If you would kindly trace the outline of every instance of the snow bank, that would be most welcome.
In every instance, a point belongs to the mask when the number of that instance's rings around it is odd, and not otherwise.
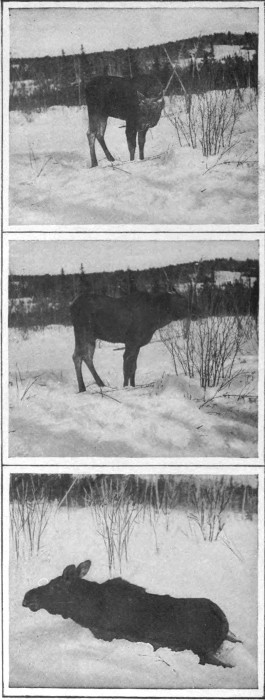
[[[87,129],[87,108],[50,107],[46,112],[27,114],[10,112],[10,225],[74,225],[156,224],[195,225],[258,224],[257,109],[243,109],[235,131],[234,146],[224,157],[212,156],[206,160],[199,147],[194,150],[186,146],[180,147],[175,127],[167,117],[167,111],[172,110],[167,100],[166,109],[156,127],[147,133],[144,161],[129,162],[124,123],[114,119],[109,119],[106,134],[106,141],[116,160],[113,166],[107,161],[99,145],[97,145],[99,167],[91,169],[86,133]],[[178,111],[179,104],[176,98],[173,108]]]
[[[78,394],[72,356],[74,341],[72,329],[58,326],[51,326],[42,331],[31,331],[26,339],[15,329],[10,330],[9,361],[10,380],[9,453],[11,457],[81,457],[116,458],[169,457],[180,459],[184,457],[205,457],[252,458],[257,456],[257,402],[250,403],[247,398],[238,402],[238,395],[244,391],[244,377],[236,380],[236,387],[230,386],[231,398],[224,395],[201,408],[204,396],[197,379],[192,381],[183,375],[176,377],[173,372],[170,355],[164,345],[155,336],[153,342],[141,349],[138,364],[135,389],[122,389],[123,378],[121,346],[101,342],[95,353],[95,367],[107,385],[102,391],[95,385],[89,372],[84,367],[84,380],[88,384],[86,393]],[[245,354],[238,357],[238,366],[250,372],[257,392],[257,356]]]

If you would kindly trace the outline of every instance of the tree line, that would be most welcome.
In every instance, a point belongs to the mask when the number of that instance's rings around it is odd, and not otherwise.
[[[90,295],[98,294],[118,298],[139,292],[148,292],[152,294],[159,294],[168,291],[179,291],[196,301],[199,311],[205,315],[252,315],[257,321],[259,300],[259,269],[257,260],[236,261],[230,258],[229,260],[221,259],[166,266],[161,268],[150,268],[143,270],[119,270],[111,272],[86,273],[82,263],[78,274],[65,274],[62,267],[60,275],[9,275],[9,326],[19,328],[42,327],[52,324],[71,325],[69,304],[78,293],[84,292]],[[220,270],[238,273],[239,278],[220,285],[216,283],[215,273]]]
[[[51,56],[10,59],[10,109],[43,109],[55,105],[75,106],[85,104],[85,85],[93,76],[105,74],[134,77],[141,73],[155,72],[165,89],[173,72],[168,57],[178,66],[178,77],[174,75],[168,87],[167,94],[183,94],[182,84],[187,92],[194,93],[217,89],[222,90],[250,87],[257,89],[258,71],[258,34],[246,32],[243,36],[229,33],[217,33],[154,46],[132,49],[86,53],[82,45],[79,54],[67,55],[63,49],[60,56]],[[215,45],[241,46],[247,59],[239,55],[229,56],[217,61],[214,54]],[[31,81],[31,86],[25,81]]]
[[[120,475],[83,475],[77,477],[65,474],[44,475],[32,474],[12,474],[10,478],[10,502],[19,501],[26,498],[29,502],[45,498],[51,502],[57,501],[61,506],[69,507],[85,507],[90,503],[91,505],[102,504],[102,499],[115,499],[115,493],[119,493],[123,481],[124,499],[136,504],[147,504],[157,510],[162,509],[165,513],[170,509],[193,507],[197,501],[196,497],[200,492],[200,498],[209,498],[211,494],[211,489],[220,481],[219,477],[172,475],[160,475],[156,477],[131,475],[126,476]],[[258,512],[258,477],[242,476],[234,478],[226,477],[221,485],[230,497],[227,501],[230,509],[239,512],[243,510],[251,515]]]

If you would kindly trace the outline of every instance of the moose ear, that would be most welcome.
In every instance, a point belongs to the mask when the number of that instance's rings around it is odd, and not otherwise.
[[[66,567],[63,572],[62,577],[65,583],[70,584],[75,579],[77,575],[76,573],[76,569],[75,565],[70,565]]]
[[[91,566],[91,562],[90,560],[86,560],[78,565],[76,569],[76,573],[77,577],[82,578],[86,575],[89,570]]]

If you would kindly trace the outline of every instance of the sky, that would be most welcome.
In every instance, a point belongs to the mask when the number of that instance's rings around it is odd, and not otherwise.
[[[81,43],[86,53],[119,48],[133,48],[179,40],[201,34],[230,31],[235,33],[258,32],[258,8],[233,8],[179,7],[125,8],[121,6],[117,8],[58,8],[10,9],[10,53],[13,58],[49,55],[60,55],[63,49],[66,54],[80,53]]]
[[[9,270],[10,274],[60,274],[62,267],[65,273],[79,273],[81,263],[83,264],[85,273],[117,270],[130,268],[132,270],[176,264],[206,259],[227,258],[231,257],[241,261],[247,258],[258,259],[258,242],[254,240],[214,241],[209,240],[183,241],[138,241],[100,240],[90,241],[77,240],[23,241],[10,241],[9,248],[10,259]]]

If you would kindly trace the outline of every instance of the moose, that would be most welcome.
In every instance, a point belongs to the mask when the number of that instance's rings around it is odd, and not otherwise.
[[[120,578],[110,579],[101,584],[94,581],[82,580],[90,569],[91,561],[87,560],[77,565],[68,565],[61,575],[47,583],[26,593],[22,605],[35,612],[41,608],[54,615],[60,615],[65,619],[70,618],[78,624],[90,630],[96,638],[110,642],[115,639],[123,639],[133,642],[149,643],[156,650],[161,647],[167,647],[174,651],[190,650],[199,657],[199,663],[203,665],[207,663],[231,668],[231,665],[222,661],[215,655],[224,641],[241,642],[230,630],[227,619],[223,611],[212,601],[202,598],[175,598],[170,596],[147,593],[145,589]]]
[[[144,149],[146,134],[149,128],[154,127],[158,122],[164,105],[163,88],[158,78],[154,75],[143,74],[130,79],[121,77],[104,75],[96,77],[87,84],[85,92],[88,114],[89,126],[87,134],[91,158],[91,168],[98,165],[95,150],[95,140],[97,139],[109,161],[115,161],[107,147],[104,138],[108,117],[112,117],[126,121],[126,134],[130,157],[130,161],[134,160],[136,145],[136,136],[138,132],[139,151],[140,159],[144,159]]]
[[[125,351],[123,356],[124,378],[124,387],[129,386],[135,387],[135,377],[138,355],[141,347],[149,343],[155,331],[175,320],[179,320],[189,317],[189,299],[177,292],[167,292],[152,295],[146,292],[135,292],[123,298],[114,298],[106,296],[91,295],[85,290],[75,298],[70,307],[71,316],[75,335],[75,347],[73,358],[80,393],[86,390],[82,374],[82,360],[86,364],[98,386],[103,387],[104,383],[96,371],[93,362],[96,339],[107,341],[111,343],[125,343]]]

